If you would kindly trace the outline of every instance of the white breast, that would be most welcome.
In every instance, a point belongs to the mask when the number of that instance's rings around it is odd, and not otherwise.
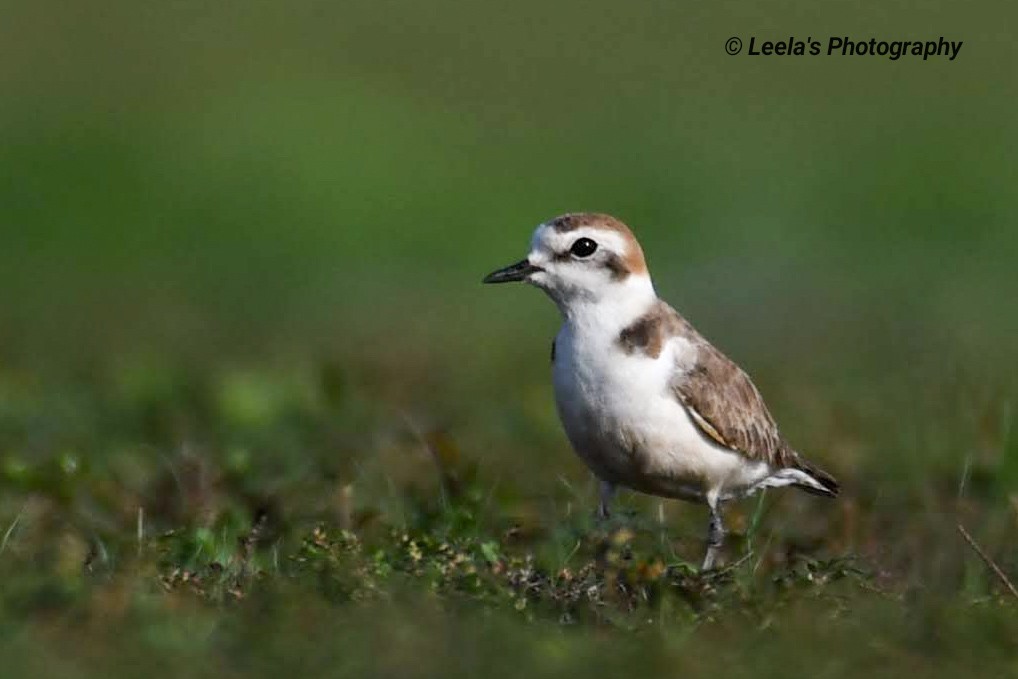
[[[711,443],[699,432],[671,390],[677,367],[694,365],[696,348],[680,337],[671,338],[657,359],[640,353],[626,354],[616,342],[617,330],[565,324],[557,337],[553,377],[557,407],[568,437],[577,453],[600,479],[648,493],[690,499],[702,499],[708,491],[750,484],[767,475],[765,465],[749,463],[741,456]]]

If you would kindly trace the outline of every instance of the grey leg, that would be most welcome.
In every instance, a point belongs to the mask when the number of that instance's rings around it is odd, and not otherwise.
[[[615,491],[615,486],[605,481],[601,481],[600,486],[600,498],[596,517],[600,520],[607,520],[610,516],[610,507]]]
[[[722,520],[720,505],[716,500],[709,504],[710,512],[710,518],[707,535],[707,548],[701,571],[708,571],[714,567],[718,557],[724,540],[725,532]]]

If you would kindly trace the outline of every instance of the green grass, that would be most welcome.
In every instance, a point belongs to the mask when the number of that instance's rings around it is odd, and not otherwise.
[[[968,471],[947,467],[910,480],[833,461],[848,491],[836,502],[773,492],[732,511],[726,570],[701,576],[693,565],[702,555],[703,510],[624,495],[619,514],[606,525],[593,521],[594,488],[535,406],[503,434],[505,450],[464,449],[454,430],[420,427],[408,415],[363,399],[362,388],[335,364],[293,373],[249,369],[219,374],[134,365],[47,383],[10,370],[3,374],[4,409],[1,510],[7,523],[0,553],[0,618],[8,664],[34,676],[132,675],[153,670],[226,676],[272,675],[293,663],[308,673],[325,675],[518,673],[604,675],[682,670],[685,674],[854,676],[865,670],[888,676],[907,670],[948,677],[963,668],[991,677],[1013,670],[1016,603],[955,531],[962,521],[1006,572],[1018,572],[1009,543],[1015,529],[1005,457],[995,466],[970,458]],[[547,454],[546,464],[521,468],[510,458],[529,439],[528,461]],[[1009,415],[1004,412],[995,441],[1010,441]],[[483,403],[468,406],[483,418]]]
[[[101,12],[64,3],[12,3],[0,28],[0,411],[0,662],[7,676],[590,676],[1005,676],[1015,673],[1016,601],[956,529],[960,522],[1007,577],[1017,580],[1018,326],[1014,64],[1006,3],[860,12],[853,6],[689,6],[648,2],[386,3],[226,4],[107,2]],[[698,576],[706,518],[702,508],[624,493],[612,523],[594,523],[595,484],[569,448],[555,416],[546,357],[557,322],[554,307],[533,290],[481,287],[481,275],[521,257],[536,222],[573,209],[610,211],[633,226],[645,247],[658,291],[753,375],[788,439],[843,482],[837,502],[781,491],[731,508],[726,572]],[[723,54],[730,35],[778,39],[830,31],[863,37],[879,28],[884,38],[941,35],[966,42],[956,62],[760,59]]]

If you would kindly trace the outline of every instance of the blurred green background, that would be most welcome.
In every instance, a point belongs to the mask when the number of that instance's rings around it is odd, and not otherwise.
[[[1014,11],[1008,3],[886,3],[868,8],[843,3],[489,2],[73,2],[3,3],[0,40],[0,440],[8,485],[0,504],[13,558],[27,501],[56,497],[56,510],[38,510],[82,539],[130,535],[138,506],[147,507],[151,532],[202,523],[206,505],[161,509],[160,474],[189,464],[191,449],[235,481],[228,494],[241,514],[269,501],[295,525],[318,517],[335,484],[353,484],[357,508],[395,516],[404,502],[391,477],[420,473],[396,453],[408,432],[442,432],[509,514],[533,512],[547,525],[593,505],[589,476],[571,454],[554,418],[547,365],[548,344],[558,325],[554,307],[533,289],[482,288],[480,276],[524,255],[534,225],[566,211],[608,211],[631,225],[643,244],[659,292],[755,377],[789,439],[842,478],[847,498],[838,506],[783,500],[771,521],[779,532],[813,521],[830,554],[859,553],[902,594],[919,585],[940,592],[932,629],[953,616],[954,594],[994,587],[954,533],[956,512],[976,525],[996,556],[1015,573],[1013,490],[1018,478],[1018,437],[1013,426],[1018,358],[1018,181]],[[958,59],[728,56],[723,44],[732,35],[743,38],[964,40]],[[482,648],[507,635],[502,618],[488,632],[428,608],[446,624],[444,642],[399,629],[400,610],[370,613],[377,634],[397,629],[392,671],[473,672],[450,640],[464,633]],[[588,638],[572,637],[535,655],[533,673],[612,671]],[[662,635],[619,653],[658,672],[689,650],[685,641]],[[668,507],[686,559],[698,550],[699,509]],[[131,643],[173,654],[186,642],[165,631],[157,621]],[[560,633],[532,627],[508,645],[520,654]],[[877,662],[920,662],[870,646],[861,623],[851,631]],[[328,610],[310,618],[328,626],[358,625],[356,612]],[[449,664],[414,668],[414,657],[434,644]],[[89,481],[52,481],[48,468],[86,470]],[[12,643],[25,658],[34,653],[37,631]],[[812,616],[798,610],[789,629],[813,628]],[[657,502],[629,498],[636,513],[652,514]],[[4,625],[19,629],[24,610],[8,609]],[[232,644],[253,643],[250,631],[225,633]],[[355,671],[380,670],[366,654]],[[852,673],[847,660],[823,676]],[[717,628],[702,643],[725,645]],[[26,560],[38,547],[23,535]],[[284,643],[265,652],[289,657]]]

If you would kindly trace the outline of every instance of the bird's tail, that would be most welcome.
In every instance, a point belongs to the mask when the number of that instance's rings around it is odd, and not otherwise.
[[[811,494],[833,498],[838,496],[840,489],[838,481],[830,474],[800,457],[796,466],[796,468],[807,475],[812,483],[799,483],[795,484],[796,487]]]

